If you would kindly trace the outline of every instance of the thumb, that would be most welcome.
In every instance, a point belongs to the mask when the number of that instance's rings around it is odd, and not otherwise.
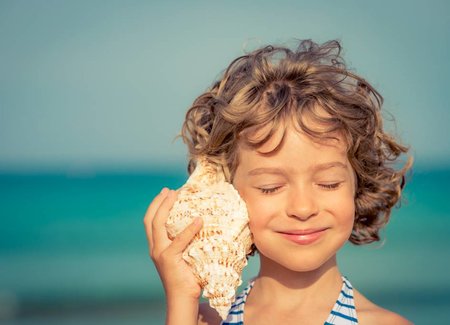
[[[200,217],[196,217],[190,225],[186,227],[183,231],[176,236],[171,244],[168,249],[172,250],[175,253],[179,253],[183,252],[188,245],[201,228],[202,228],[203,224],[203,219]]]

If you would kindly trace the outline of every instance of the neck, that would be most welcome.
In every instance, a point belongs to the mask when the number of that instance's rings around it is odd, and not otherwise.
[[[336,260],[336,256],[331,257],[331,258],[318,268],[310,271],[301,272],[289,270],[281,265],[274,262],[262,255],[260,255],[260,271],[258,276],[259,278],[270,279],[286,287],[296,289],[306,288],[316,283],[325,279],[336,280],[341,281],[341,275],[338,268]]]
[[[253,290],[259,301],[267,297],[267,301],[272,303],[276,301],[285,306],[297,306],[311,303],[316,304],[322,302],[328,306],[330,300],[336,300],[342,285],[341,273],[339,271],[335,256],[331,258],[319,268],[311,271],[301,272],[293,271],[273,262],[261,255],[260,256],[260,271]]]

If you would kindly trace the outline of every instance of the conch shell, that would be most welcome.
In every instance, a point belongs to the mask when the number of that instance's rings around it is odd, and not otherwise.
[[[179,191],[177,199],[169,214],[166,225],[169,238],[173,239],[191,223],[194,218],[203,217],[203,228],[199,231],[183,253],[183,258],[191,267],[203,291],[203,297],[208,298],[211,307],[217,310],[222,319],[226,319],[228,312],[235,297],[236,288],[242,283],[241,276],[242,270],[247,264],[247,255],[251,252],[252,238],[248,224],[249,220],[246,205],[232,184],[226,182],[221,166],[210,162],[205,158],[200,158],[193,173]]]

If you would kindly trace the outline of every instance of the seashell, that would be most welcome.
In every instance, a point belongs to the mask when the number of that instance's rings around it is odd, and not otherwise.
[[[169,214],[166,225],[169,238],[173,239],[190,224],[195,217],[203,217],[203,228],[199,231],[183,253],[183,258],[191,267],[203,291],[203,297],[208,298],[211,307],[217,310],[222,319],[226,319],[228,312],[235,297],[236,290],[242,282],[241,276],[243,268],[247,265],[247,256],[251,251],[252,237],[248,224],[249,220],[246,205],[233,185],[226,181],[221,166],[210,162],[205,158],[200,158],[193,173],[179,191],[177,199]]]

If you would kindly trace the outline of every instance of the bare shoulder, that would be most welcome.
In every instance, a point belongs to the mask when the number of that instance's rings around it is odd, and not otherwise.
[[[356,290],[354,288],[354,293],[355,305],[357,309],[357,313],[359,322],[364,325],[380,324],[393,325],[413,325],[413,323],[408,320],[400,315],[388,310],[381,307],[375,304],[369,300]]]
[[[210,307],[208,303],[200,303],[199,308],[198,325],[218,325],[220,324],[222,320],[219,315],[214,309]]]

